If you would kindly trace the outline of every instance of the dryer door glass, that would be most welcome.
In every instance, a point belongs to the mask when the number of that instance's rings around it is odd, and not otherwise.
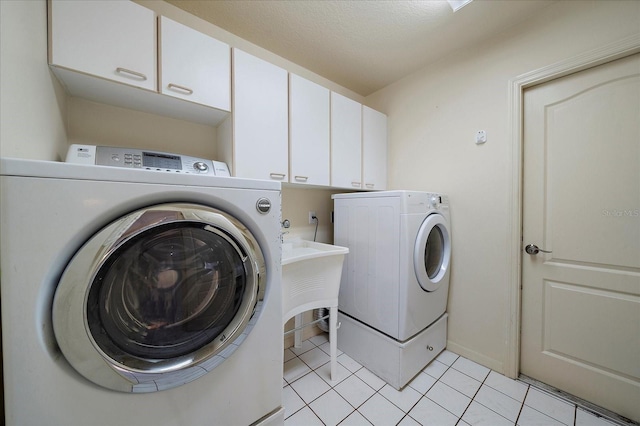
[[[441,214],[430,214],[423,222],[418,232],[415,243],[413,256],[414,264],[414,271],[419,284],[426,291],[436,291],[440,286],[441,282],[447,282],[443,279],[447,276],[451,253],[451,243],[446,220]]]
[[[444,238],[441,230],[439,226],[432,228],[427,239],[425,248],[424,263],[428,277],[433,281],[441,269],[444,258]]]

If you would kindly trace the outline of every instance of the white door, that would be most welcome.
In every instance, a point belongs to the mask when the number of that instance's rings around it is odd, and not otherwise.
[[[524,96],[523,250],[530,243],[551,253],[537,252],[534,246],[522,254],[522,306],[521,373],[546,383],[634,420],[640,421],[640,55],[635,55],[527,89]]]

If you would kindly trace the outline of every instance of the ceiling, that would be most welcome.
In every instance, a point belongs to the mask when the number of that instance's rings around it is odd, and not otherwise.
[[[490,38],[530,17],[557,0],[476,0],[454,13],[446,0],[166,0],[170,3],[361,95],[366,96],[434,62],[450,52]]]

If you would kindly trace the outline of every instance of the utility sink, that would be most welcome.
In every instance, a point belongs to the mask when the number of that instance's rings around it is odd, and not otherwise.
[[[282,247],[283,312],[285,320],[305,311],[319,307],[337,306],[337,302],[344,258],[348,252],[348,248],[305,240],[298,239],[284,242]]]
[[[349,252],[348,248],[303,240],[284,241],[282,248],[282,265],[283,325],[291,318],[295,317],[295,329],[294,346],[300,347],[302,334],[301,330],[307,325],[302,325],[302,313],[317,308],[329,308],[329,335],[331,364],[330,369],[330,376],[332,381],[337,379],[337,321],[338,299],[344,256]]]

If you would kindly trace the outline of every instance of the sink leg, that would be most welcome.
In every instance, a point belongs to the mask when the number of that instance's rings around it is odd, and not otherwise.
[[[336,375],[337,361],[337,307],[330,307],[330,316],[329,321],[330,333],[329,337],[330,345],[331,369],[331,374],[330,378],[332,382],[337,379]]]
[[[294,333],[294,347],[299,348],[301,347],[302,339],[302,328],[301,328],[303,324],[303,315],[302,313],[295,316],[294,325],[296,329]]]

